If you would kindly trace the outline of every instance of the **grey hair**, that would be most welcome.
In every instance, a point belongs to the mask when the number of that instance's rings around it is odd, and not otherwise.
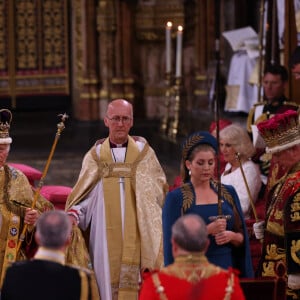
[[[256,150],[254,146],[246,129],[241,126],[237,124],[231,124],[220,131],[220,139],[224,139],[227,142],[232,145],[236,152],[238,152],[243,160],[246,160],[250,158],[254,155]]]
[[[203,252],[206,248],[208,235],[206,225],[202,218],[195,214],[188,214],[181,217],[173,224],[172,229],[172,237],[176,244],[183,249],[190,252]]]
[[[36,232],[40,239],[40,245],[49,248],[53,249],[57,249],[63,246],[66,242],[71,234],[72,226],[71,222],[66,212],[59,210],[55,210],[49,211],[43,213],[39,218],[36,225]]]

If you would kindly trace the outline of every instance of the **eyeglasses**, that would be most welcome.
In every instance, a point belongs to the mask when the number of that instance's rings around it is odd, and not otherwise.
[[[107,119],[109,119],[113,124],[117,124],[121,121],[123,124],[127,125],[131,122],[132,118],[127,116],[114,116],[110,118],[107,116],[106,115]]]

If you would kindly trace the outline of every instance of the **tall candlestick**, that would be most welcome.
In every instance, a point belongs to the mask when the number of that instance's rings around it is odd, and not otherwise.
[[[171,36],[172,22],[167,22],[166,27],[166,73],[170,73],[171,71]]]
[[[183,32],[183,28],[182,26],[178,26],[177,35],[177,39],[176,56],[176,71],[175,76],[177,77],[181,77],[182,69],[182,42]]]

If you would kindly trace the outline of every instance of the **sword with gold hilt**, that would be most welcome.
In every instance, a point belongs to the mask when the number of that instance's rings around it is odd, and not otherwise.
[[[216,133],[217,144],[219,145],[220,138],[219,135],[220,129],[219,125],[220,115],[220,26],[219,22],[220,18],[220,0],[215,0],[215,23],[216,21],[215,28],[215,58],[216,62],[215,77],[214,95],[215,111]],[[221,180],[220,167],[219,150],[216,156],[218,156],[217,163],[217,186],[218,206],[217,204],[218,210],[218,214],[215,216],[210,216],[209,219],[212,222],[218,219],[224,219],[228,220],[232,217],[229,215],[224,215],[222,211],[222,187]]]
[[[57,130],[54,141],[53,143],[45,166],[43,172],[36,190],[35,191],[33,201],[31,207],[33,210],[35,207],[37,202],[40,195],[40,191],[44,184],[44,180],[46,176],[53,156],[56,146],[61,134],[65,127],[64,122],[68,117],[69,116],[65,113],[57,116],[61,117],[61,121],[57,125]],[[22,244],[22,243],[25,239],[26,233],[28,228],[28,224],[24,224],[24,226],[19,238],[17,246],[17,253],[18,253]]]

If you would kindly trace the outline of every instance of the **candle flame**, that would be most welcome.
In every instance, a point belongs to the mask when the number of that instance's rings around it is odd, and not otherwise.
[[[167,23],[167,27],[171,28],[173,24],[171,23],[173,22],[168,21]]]
[[[179,25],[178,27],[178,31],[183,31],[183,26]]]

